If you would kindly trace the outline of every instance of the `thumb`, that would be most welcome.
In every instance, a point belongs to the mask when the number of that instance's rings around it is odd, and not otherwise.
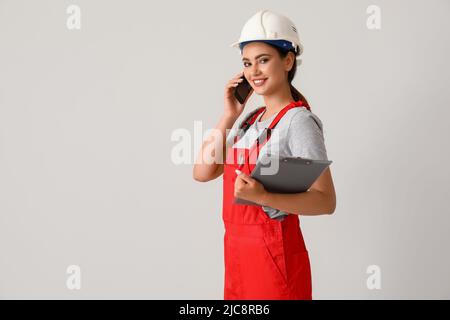
[[[249,176],[244,173],[243,173],[239,170],[235,170],[236,172],[239,176],[239,178],[240,178],[246,182],[249,183],[253,181],[253,178]]]

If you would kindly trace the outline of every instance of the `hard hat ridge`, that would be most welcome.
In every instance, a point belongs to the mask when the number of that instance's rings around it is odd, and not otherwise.
[[[239,40],[229,45],[232,47],[238,47],[242,50],[243,46],[248,43],[254,41],[262,41],[279,47],[285,50],[294,50],[297,56],[303,53],[303,48],[298,35],[297,29],[292,21],[285,16],[270,10],[265,9],[259,11],[250,18],[243,26]]]

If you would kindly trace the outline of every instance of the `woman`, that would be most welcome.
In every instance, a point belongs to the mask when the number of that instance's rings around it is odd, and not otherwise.
[[[212,140],[215,146],[222,146],[228,129],[232,127],[242,112],[248,99],[242,104],[235,99],[233,91],[245,75],[254,92],[263,96],[265,105],[246,115],[238,127],[246,129],[243,135],[231,133],[224,147],[217,148],[224,154],[208,154],[211,142],[208,138],[203,145],[193,171],[194,180],[203,182],[212,180],[223,174],[223,219],[225,227],[224,246],[225,276],[224,299],[312,299],[312,288],[309,255],[304,242],[299,222],[299,215],[311,215],[332,214],[335,209],[335,193],[330,170],[326,169],[307,192],[295,194],[279,194],[266,191],[261,183],[249,176],[257,162],[249,160],[253,157],[259,160],[274,149],[281,156],[298,156],[313,159],[327,159],[321,120],[310,111],[307,101],[291,84],[296,71],[296,57],[303,51],[295,27],[288,18],[268,10],[262,10],[249,19],[242,30],[240,40],[232,46],[240,45],[244,68],[227,83],[225,90],[224,113],[216,127],[222,134],[222,141]],[[255,202],[258,206],[233,203],[235,197]],[[279,131],[277,135],[266,133],[275,129]],[[264,137],[260,143],[256,143],[257,137]],[[211,156],[222,161],[211,161]]]

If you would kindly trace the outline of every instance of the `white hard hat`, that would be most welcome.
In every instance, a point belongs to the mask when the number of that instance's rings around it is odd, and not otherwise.
[[[261,10],[254,15],[247,21],[242,29],[239,40],[230,45],[230,47],[240,47],[242,50],[242,43],[250,41],[261,41],[268,42],[283,48],[286,48],[286,44],[289,44],[289,47],[294,49],[297,56],[303,53],[303,47],[299,39],[297,29],[290,19],[278,13],[268,10]]]

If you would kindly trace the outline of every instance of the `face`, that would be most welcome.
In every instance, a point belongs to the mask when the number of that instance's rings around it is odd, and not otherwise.
[[[289,53],[284,59],[280,57],[276,49],[265,43],[256,41],[247,44],[244,46],[242,54],[242,59],[244,75],[256,93],[260,95],[270,95],[272,94],[284,86],[289,85],[287,79],[287,74],[293,65],[293,54]],[[263,81],[254,81],[257,79],[266,79]]]

